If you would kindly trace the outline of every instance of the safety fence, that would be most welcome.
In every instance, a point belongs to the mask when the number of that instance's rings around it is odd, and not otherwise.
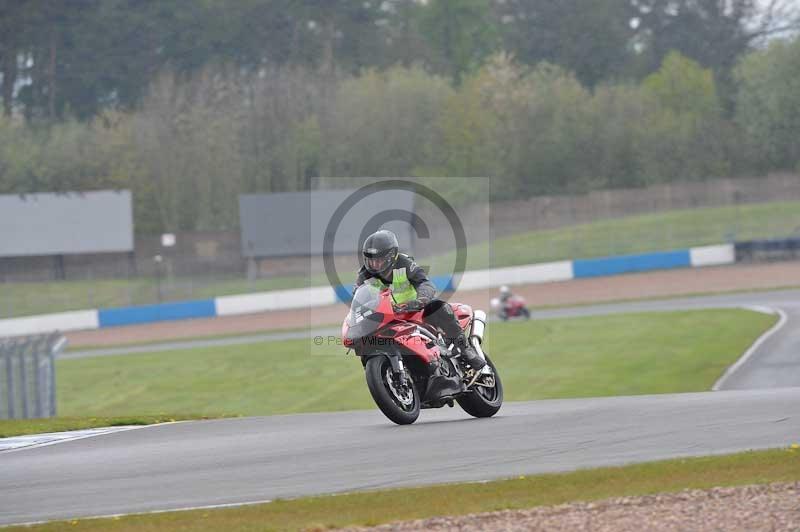
[[[55,359],[66,345],[66,340],[59,332],[50,334],[11,339],[0,340],[0,419],[19,419],[51,417],[56,415],[56,380]]]

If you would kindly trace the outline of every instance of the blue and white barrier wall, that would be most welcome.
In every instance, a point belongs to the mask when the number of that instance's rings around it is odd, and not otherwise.
[[[140,306],[105,309],[98,310],[99,327],[106,327],[154,322],[159,321],[167,321],[194,318],[211,317],[217,316],[214,300],[197,300],[191,301],[174,302]]]
[[[65,331],[95,329],[100,327],[97,310],[85,310],[41,315],[30,316],[0,320],[0,337],[31,335],[50,332],[56,330]]]
[[[115,326],[194,318],[225,316],[330,305],[349,298],[353,286],[343,285],[332,289],[328,286],[227,296],[210,299],[121,308],[75,311],[0,320],[0,337],[36,334],[55,330],[66,331],[94,329]],[[663,269],[731,264],[735,262],[735,249],[733,243],[671,251],[546,263],[486,270],[476,270],[464,272],[458,284],[460,291],[495,287],[505,284],[512,285],[541,283]],[[435,276],[431,279],[440,291],[449,291],[454,287],[453,279],[448,276]]]
[[[726,244],[693,248],[686,250],[682,250],[590,259],[583,259],[572,261],[575,278],[593,277],[654,270],[729,264],[735,262],[734,244]]]
[[[254,313],[272,310],[280,310],[332,305],[338,301],[337,294],[328,286],[302,289],[280,290],[258,293],[217,297],[214,301],[216,306],[216,315],[223,316]]]
[[[509,285],[552,282],[569,280],[574,278],[572,265],[572,261],[559,261],[561,262],[544,263],[515,267],[511,267],[483,270],[475,270],[464,272],[458,285],[459,290],[470,290],[495,287],[505,284]]]
[[[691,266],[694,267],[731,264],[735,262],[735,244],[723,244],[717,245],[698,247],[690,249],[690,256]]]

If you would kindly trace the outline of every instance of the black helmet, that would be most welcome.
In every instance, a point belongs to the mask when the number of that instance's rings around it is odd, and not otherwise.
[[[396,261],[399,251],[399,247],[397,238],[393,232],[386,230],[380,230],[367,237],[363,244],[362,251],[364,261],[364,265],[369,272],[373,274],[381,274],[392,269]]]

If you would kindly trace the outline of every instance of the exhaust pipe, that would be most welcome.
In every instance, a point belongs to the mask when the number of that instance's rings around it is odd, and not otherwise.
[[[486,323],[486,312],[479,310],[474,311],[474,312],[470,336],[470,342],[479,356],[485,361],[486,357],[481,345],[483,341]]]
[[[487,316],[486,318],[486,312],[479,310],[474,311],[470,337],[476,337],[482,343],[485,331],[485,329]]]

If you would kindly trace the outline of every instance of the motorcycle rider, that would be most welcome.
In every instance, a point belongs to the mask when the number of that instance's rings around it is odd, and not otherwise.
[[[500,301],[504,308],[509,299],[512,297],[512,293],[507,285],[502,285],[500,288]]]
[[[464,333],[457,321],[451,306],[445,301],[435,298],[436,288],[428,278],[424,270],[414,262],[413,257],[400,253],[397,237],[392,231],[380,230],[367,237],[362,246],[363,265],[358,272],[355,288],[361,285],[368,279],[375,278],[391,289],[395,304],[399,309],[411,311],[423,310],[423,319],[428,323],[442,330],[449,344],[453,344],[458,352],[471,368],[477,371],[486,366],[486,361],[470,346]]]
[[[498,309],[498,316],[503,320],[508,319],[509,303],[512,296],[510,289],[507,285],[502,285],[500,288],[499,304]]]

